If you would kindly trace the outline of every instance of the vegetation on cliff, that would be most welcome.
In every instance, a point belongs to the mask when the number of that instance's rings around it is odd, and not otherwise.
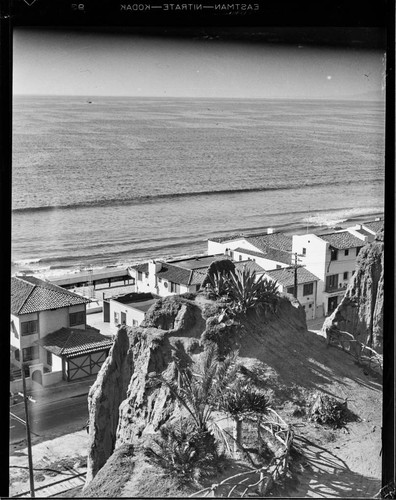
[[[92,487],[88,484],[86,493],[94,491],[98,480],[103,477],[109,464],[103,465],[103,459],[112,464],[118,450],[132,450],[134,467],[122,492],[139,496],[148,491],[146,482],[140,479],[143,473],[164,475],[164,483],[173,486],[173,496],[191,494],[199,488],[221,495],[232,493],[242,495],[246,488],[232,486],[229,478],[239,474],[238,484],[253,485],[249,491],[263,494],[276,476],[287,472],[292,454],[293,431],[286,419],[308,423],[313,394],[330,395],[334,400],[316,422],[327,420],[327,416],[343,419],[342,406],[346,399],[353,401],[360,381],[353,360],[342,352],[330,357],[323,338],[307,331],[304,310],[296,300],[278,293],[274,284],[263,281],[252,280],[243,272],[211,273],[207,288],[198,293],[160,299],[149,311],[141,327],[122,330],[129,340],[129,349],[120,351],[115,344],[96,389],[90,396],[90,428],[93,433],[90,444],[89,463]],[[99,410],[109,398],[109,384],[105,381],[118,379],[128,388],[122,394],[117,410],[112,410],[112,433],[113,451],[105,458],[100,444],[109,431],[109,419]],[[366,385],[365,406],[377,398],[376,385]],[[352,403],[354,414],[363,414],[362,408]],[[338,431],[338,427],[329,420],[332,436]],[[119,375],[128,373],[128,365],[130,375],[127,381]],[[323,429],[321,438],[331,431]],[[281,418],[279,409],[287,410]]]

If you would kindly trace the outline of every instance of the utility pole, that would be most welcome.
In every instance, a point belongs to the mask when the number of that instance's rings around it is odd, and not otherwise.
[[[28,453],[29,475],[30,485],[30,489],[31,497],[33,498],[35,497],[34,482],[33,467],[32,452],[31,441],[29,420],[28,403],[28,396],[26,396],[26,385],[24,367],[22,362],[21,366],[23,389],[23,394],[25,414],[26,435],[27,441]]]
[[[295,256],[294,269],[294,296],[297,300],[297,295],[298,279],[297,275],[298,265],[298,255],[296,251],[294,255]]]
[[[297,299],[298,278],[297,272],[298,274],[298,268],[305,267],[304,265],[300,264],[298,264],[298,257],[300,257],[297,252],[294,252],[294,265],[292,266],[294,269],[294,292],[293,294],[296,299]]]

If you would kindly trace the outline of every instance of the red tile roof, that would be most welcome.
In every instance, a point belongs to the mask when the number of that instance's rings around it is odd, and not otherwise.
[[[246,240],[252,244],[260,250],[264,251],[269,248],[286,251],[292,251],[292,237],[288,236],[283,233],[270,233],[272,234],[267,234],[247,237]]]
[[[92,328],[84,330],[80,329],[66,328],[64,327],[56,331],[37,341],[36,344],[40,345],[47,350],[58,356],[69,358],[84,354],[110,349],[113,344],[113,340],[99,333],[99,330]]]
[[[85,304],[90,302],[90,300],[79,295],[64,289],[58,286],[32,276],[26,276],[22,277],[11,277],[11,313],[15,315],[25,314],[40,311],[57,309],[74,305]]]
[[[265,270],[259,265],[254,261],[250,260],[244,260],[246,261],[241,261],[235,262],[235,266],[237,270],[238,269],[242,271],[245,270],[251,273],[255,272],[256,273],[264,273]]]
[[[135,271],[147,273],[149,268],[148,262],[144,263],[142,263],[134,265],[129,268],[130,269],[137,270]]]
[[[363,227],[367,228],[376,233],[382,229],[383,229],[384,225],[384,220],[380,220],[376,221],[377,220],[373,221],[362,223]]]
[[[294,268],[290,267],[291,268],[285,268],[266,271],[269,276],[274,279],[280,284],[284,286],[294,286]],[[301,267],[297,269],[297,276],[298,284],[308,283],[319,280],[319,278],[304,268]]]
[[[162,267],[157,273],[157,277],[161,278],[174,283],[186,285],[191,285],[202,284],[203,281],[206,275],[206,270],[199,269],[195,270],[187,269],[167,263],[162,263]]]
[[[352,248],[361,247],[365,245],[364,241],[358,238],[347,231],[343,231],[341,232],[336,232],[325,234],[317,235],[322,239],[330,243],[330,245],[336,249],[347,249]]]
[[[238,247],[234,252],[239,252],[248,255],[256,256],[260,258],[264,258],[275,261],[275,262],[279,262],[290,265],[292,262],[292,255],[287,251],[285,251],[268,247],[263,251],[260,252],[242,248],[243,247]]]

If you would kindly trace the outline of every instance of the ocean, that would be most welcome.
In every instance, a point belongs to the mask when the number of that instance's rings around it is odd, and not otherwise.
[[[253,99],[203,99],[53,96],[15,96],[13,110],[12,237],[12,273],[27,271],[47,276],[58,275],[89,267],[124,266],[153,258],[205,253],[208,238],[242,232],[259,233],[270,227],[275,230],[305,232],[316,228],[372,219],[384,211],[384,103],[373,101],[277,100]]]

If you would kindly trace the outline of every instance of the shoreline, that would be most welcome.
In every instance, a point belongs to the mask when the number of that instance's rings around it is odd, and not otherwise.
[[[32,275],[47,279],[52,279],[65,277],[74,275],[92,270],[95,273],[112,270],[116,271],[146,262],[151,259],[157,259],[170,260],[195,256],[207,255],[207,240],[214,236],[210,236],[201,242],[205,245],[205,249],[200,252],[197,246],[197,251],[193,252],[180,252],[170,253],[164,252],[159,255],[155,252],[150,255],[127,259],[123,262],[116,262],[111,264],[89,263],[85,265],[75,266],[54,267],[48,266],[39,267],[39,264],[45,262],[45,258],[41,259],[25,259],[24,261],[31,262],[31,266],[26,265],[18,269],[19,266],[14,263],[11,264],[11,276],[20,275]],[[379,212],[369,215],[357,215],[339,221],[335,220],[330,222],[338,222],[338,224],[332,225],[323,224],[309,225],[309,222],[304,221],[293,223],[274,225],[271,228],[276,232],[283,232],[288,235],[310,233],[317,234],[339,229],[344,229],[349,226],[372,220],[379,218],[384,219],[384,212]],[[262,234],[267,231],[268,226],[257,228],[252,228],[242,231],[237,230],[231,231],[227,230],[217,232],[218,236],[224,237],[242,233],[246,235],[252,235]],[[179,245],[188,247],[191,243],[187,242]],[[37,264],[38,268],[34,268],[34,264]]]

